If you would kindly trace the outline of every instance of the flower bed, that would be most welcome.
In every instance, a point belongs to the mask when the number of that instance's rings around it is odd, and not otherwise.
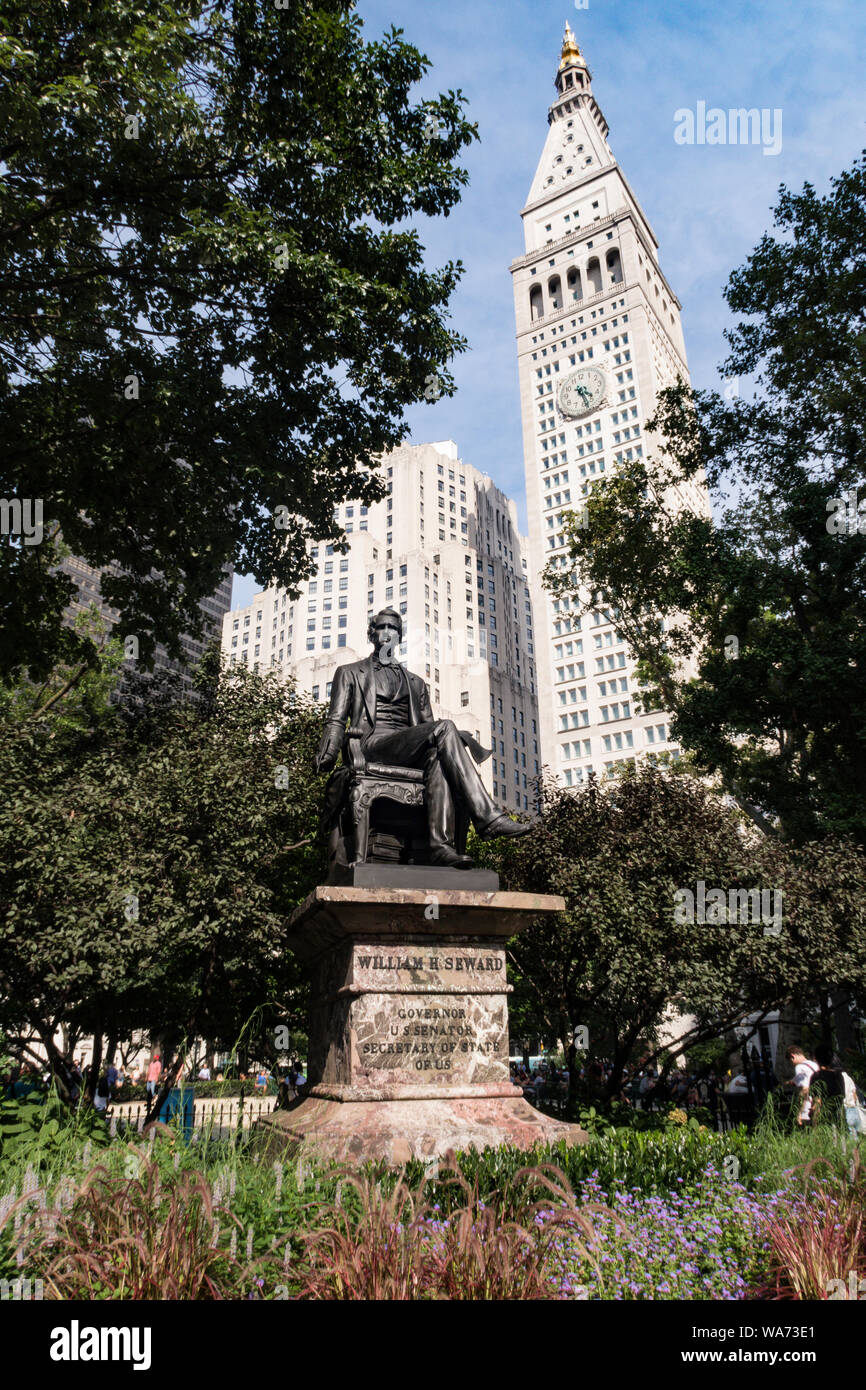
[[[444,1165],[438,1179],[416,1163],[401,1174],[379,1166],[357,1175],[304,1159],[276,1163],[257,1152],[252,1134],[216,1138],[196,1133],[188,1144],[179,1128],[168,1126],[115,1138],[92,1113],[43,1121],[44,1104],[31,1126],[18,1124],[0,1150],[0,1274],[41,1278],[48,1269],[58,1291],[87,1272],[86,1241],[94,1183],[138,1262],[135,1268],[106,1266],[99,1278],[105,1297],[122,1298],[131,1287],[163,1290],[157,1297],[297,1298],[368,1297],[370,1285],[389,1298],[524,1298],[642,1300],[845,1297],[849,1274],[866,1278],[866,1205],[856,1146],[840,1145],[838,1135],[813,1132],[714,1135],[700,1130],[600,1135],[581,1148],[524,1153],[510,1148],[457,1155],[459,1177]],[[50,1223],[67,1248],[53,1253],[26,1238],[31,1214],[55,1209]],[[190,1279],[161,1264],[162,1228],[175,1230],[172,1248],[187,1261]],[[149,1212],[153,1242],[140,1231],[139,1210]]]
[[[718,1172],[710,1166],[700,1182],[688,1189],[680,1187],[665,1195],[647,1194],[618,1182],[606,1191],[595,1175],[581,1185],[581,1200],[601,1204],[594,1216],[596,1265],[586,1260],[570,1260],[564,1249],[563,1291],[570,1296],[623,1300],[734,1300],[748,1297],[749,1291],[766,1279],[770,1249],[767,1223],[782,1211],[795,1218],[807,1199],[789,1190],[770,1193],[749,1193],[742,1184],[720,1180]]]

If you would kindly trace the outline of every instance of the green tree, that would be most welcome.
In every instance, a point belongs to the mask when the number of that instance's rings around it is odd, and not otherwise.
[[[832,981],[863,998],[866,985],[866,859],[861,848],[829,837],[824,842],[796,847],[762,835],[734,808],[727,806],[696,777],[644,766],[602,785],[593,779],[581,790],[547,787],[539,823],[530,837],[480,846],[484,861],[497,869],[507,890],[562,894],[567,908],[558,916],[539,919],[510,943],[509,950],[519,988],[546,1032],[568,1044],[578,1026],[588,1029],[590,1055],[613,1060],[610,1094],[616,1093],[623,1065],[640,1057],[658,1058],[665,1049],[671,1061],[698,1043],[710,1042],[749,1014],[772,1011],[790,1000],[814,1001]],[[697,884],[702,881],[706,889],[777,892],[762,908],[781,908],[781,921],[754,921],[754,903],[727,898],[721,921],[698,921]],[[688,1024],[677,1044],[663,1042],[663,1026],[674,1015],[683,1016]],[[688,900],[675,896],[687,890],[695,895],[693,919],[687,921]]]
[[[62,661],[37,683],[24,678],[16,684],[0,683],[0,709],[5,722],[26,721],[45,724],[52,736],[75,729],[86,730],[95,728],[100,722],[112,719],[111,704],[123,666],[124,654],[122,643],[112,635],[105,621],[93,604],[88,611],[77,613],[72,623],[73,631],[82,638],[92,652],[84,659]]]
[[[454,390],[447,363],[466,343],[446,325],[447,305],[462,268],[455,262],[428,271],[413,218],[449,213],[467,179],[455,158],[474,137],[458,91],[419,103],[410,95],[430,64],[396,29],[369,43],[348,0],[38,0],[6,0],[0,32],[0,280],[0,417],[4,442],[0,497],[43,506],[42,544],[4,535],[0,548],[0,675],[13,678],[25,668],[40,680],[62,660],[95,659],[90,641],[61,623],[74,586],[56,567],[59,542],[104,572],[101,591],[148,661],[158,638],[176,656],[181,632],[199,632],[198,599],[215,591],[225,561],[293,591],[307,572],[307,540],[340,537],[333,509],[348,497],[370,503],[383,495],[376,457],[405,437],[404,407]]]
[[[765,235],[743,268],[732,274],[724,296],[734,312],[746,316],[727,335],[731,351],[722,369],[733,384],[727,396],[675,387],[663,392],[652,427],[659,433],[652,459],[624,465],[594,488],[582,516],[570,518],[568,559],[547,569],[547,582],[554,593],[608,603],[645,679],[644,707],[671,711],[671,730],[703,771],[715,774],[764,829],[803,842],[831,832],[866,838],[866,497],[856,500],[866,481],[866,171],[862,158],[820,197],[808,183],[798,195],[783,189],[775,213],[779,236]],[[718,520],[681,508],[704,472],[721,505]]]
[[[284,945],[288,915],[322,876],[323,853],[315,841],[320,785],[308,772],[321,731],[322,711],[271,675],[218,673],[219,655],[214,652],[197,673],[199,700],[164,700],[157,684],[90,730],[30,720],[7,720],[0,741],[0,778],[6,791],[0,815],[0,1026],[19,1041],[33,1029],[58,1070],[62,1070],[53,1039],[58,1026],[115,1042],[139,1028],[163,1040],[171,1051],[197,1035],[232,1042],[254,1011],[270,1005],[272,1024],[305,1025],[305,993],[302,975]]]

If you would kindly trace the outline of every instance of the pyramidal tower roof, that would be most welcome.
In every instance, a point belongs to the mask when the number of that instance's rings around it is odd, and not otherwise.
[[[559,64],[554,77],[556,96],[548,111],[549,132],[527,199],[528,205],[560,188],[565,182],[576,181],[616,162],[607,141],[608,125],[592,91],[590,71],[570,24],[566,21]]]

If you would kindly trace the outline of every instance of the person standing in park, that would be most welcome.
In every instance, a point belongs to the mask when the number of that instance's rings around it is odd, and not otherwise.
[[[78,1102],[81,1092],[83,1084],[83,1075],[81,1066],[78,1061],[73,1061],[69,1074],[69,1091],[70,1101],[74,1106]]]
[[[801,1127],[809,1122],[811,1114],[811,1100],[809,1096],[810,1081],[818,1068],[817,1062],[807,1058],[801,1047],[793,1045],[787,1049],[786,1057],[794,1068],[794,1077],[785,1084],[795,1088],[796,1096],[794,1102],[794,1109],[797,1127]]]
[[[828,1045],[822,1044],[815,1047],[815,1057],[818,1066],[810,1078],[809,1089],[809,1097],[811,1104],[811,1112],[810,1121],[813,1127],[823,1123],[841,1126],[844,1117],[843,1112],[845,1097],[845,1081],[842,1071],[834,1066],[834,1060],[832,1050]]]
[[[148,1097],[151,1098],[156,1094],[156,1089],[161,1075],[162,1069],[160,1056],[157,1052],[153,1057],[148,1067],[146,1077],[146,1089]]]
[[[93,1102],[94,1109],[101,1114],[105,1115],[108,1105],[110,1094],[110,1088],[107,1071],[103,1071],[99,1076],[95,1090]]]

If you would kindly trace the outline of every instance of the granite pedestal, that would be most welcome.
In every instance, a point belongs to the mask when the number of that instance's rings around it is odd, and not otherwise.
[[[582,1142],[586,1136],[578,1127],[553,1120],[531,1107],[510,1080],[505,942],[539,914],[563,910],[564,902],[558,897],[456,888],[437,885],[435,871],[428,870],[430,888],[322,885],[292,914],[289,946],[310,967],[313,993],[306,1094],[287,1110],[278,1111],[259,1123],[258,1139],[274,1154],[301,1150],[339,1161],[436,1159],[451,1149],[482,1148],[508,1143],[525,1149],[542,1142]]]

